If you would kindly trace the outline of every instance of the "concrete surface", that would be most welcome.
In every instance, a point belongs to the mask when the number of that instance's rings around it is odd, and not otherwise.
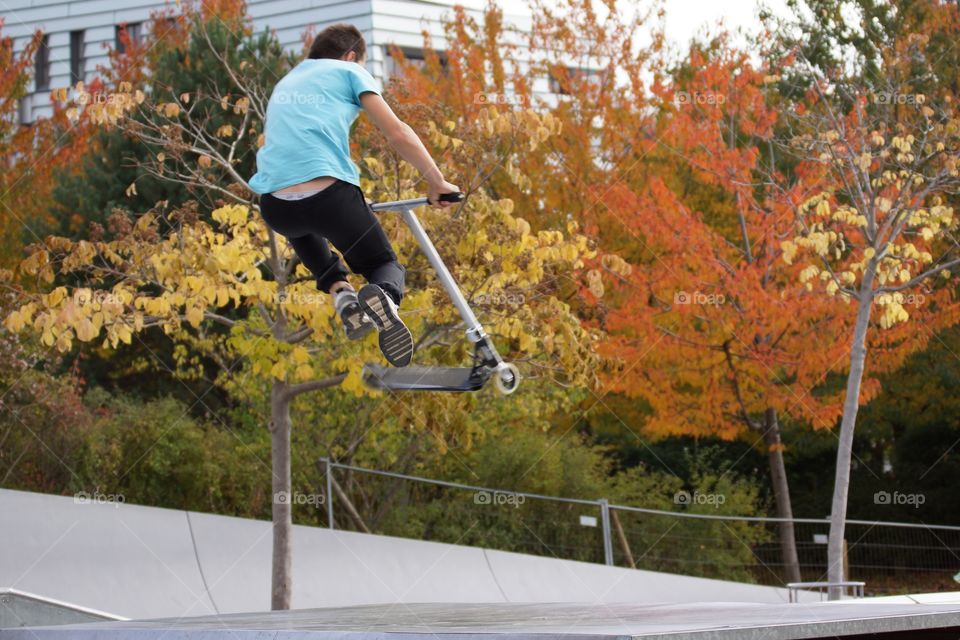
[[[72,624],[106,620],[114,620],[118,618],[102,612],[80,607],[12,589],[0,590],[0,629],[4,628],[34,626],[47,626],[57,624]]]
[[[0,489],[0,588],[9,587],[127,618],[157,618],[267,610],[270,606],[271,526],[269,522],[124,504],[76,503],[73,498]],[[293,538],[293,608],[304,608],[422,602],[452,603],[559,602],[612,603],[727,601],[779,603],[789,601],[786,589],[636,570],[438,543],[296,526]],[[801,594],[806,601],[819,601],[817,593]]]
[[[114,622],[27,629],[0,630],[0,640],[318,640],[617,640],[631,638],[650,640],[783,640],[843,637],[866,634],[901,632],[898,637],[911,638],[922,629],[960,630],[960,605],[876,604],[862,601],[841,605],[829,603],[803,604],[691,603],[669,604],[517,604],[505,603],[469,604],[404,604],[304,610],[147,621]]]

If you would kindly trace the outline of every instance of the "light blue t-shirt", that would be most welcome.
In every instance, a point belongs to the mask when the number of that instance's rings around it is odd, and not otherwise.
[[[256,155],[257,172],[249,181],[250,188],[258,194],[268,193],[322,176],[331,176],[359,186],[359,170],[350,157],[349,131],[361,108],[360,95],[366,92],[381,93],[375,80],[360,64],[334,59],[304,59],[277,83],[268,102],[264,134],[265,142]]]

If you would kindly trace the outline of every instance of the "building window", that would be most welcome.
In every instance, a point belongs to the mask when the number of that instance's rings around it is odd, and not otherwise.
[[[49,89],[50,83],[50,66],[49,43],[49,35],[42,35],[39,47],[37,50],[35,60],[35,74],[36,90],[41,91]]]
[[[27,125],[31,124],[32,106],[31,95],[27,95],[19,99],[19,121],[21,125]]]
[[[399,47],[406,62],[414,66],[419,69],[423,69],[426,65],[425,52],[421,49],[406,47]],[[398,61],[390,53],[388,48],[385,60],[385,77],[388,79],[402,76],[402,69]],[[439,51],[435,53],[439,56],[441,66],[446,70],[447,64],[447,57],[445,52]]]
[[[71,85],[75,85],[85,79],[85,56],[84,58],[85,32],[82,30],[70,32],[70,63]]]
[[[116,50],[121,54],[125,53],[126,48],[122,37],[125,30],[131,43],[135,43],[141,41],[142,31],[142,22],[120,24],[115,27],[115,42]]]
[[[562,72],[559,71],[551,74],[549,81],[550,92],[555,94],[564,95],[570,95],[575,84],[585,81],[592,83],[598,82],[600,78],[599,71],[595,70],[569,67]]]

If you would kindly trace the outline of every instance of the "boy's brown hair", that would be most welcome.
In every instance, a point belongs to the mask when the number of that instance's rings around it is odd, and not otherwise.
[[[351,51],[355,52],[358,60],[363,59],[366,53],[366,45],[362,34],[355,26],[345,23],[339,23],[327,27],[316,36],[309,51],[308,58],[313,59],[327,58],[336,59],[341,59]]]

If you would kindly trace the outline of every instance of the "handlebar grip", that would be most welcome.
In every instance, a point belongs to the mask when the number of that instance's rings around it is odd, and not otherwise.
[[[461,192],[452,192],[448,193],[440,194],[438,198],[438,202],[449,202],[454,203],[463,201],[466,195]]]

